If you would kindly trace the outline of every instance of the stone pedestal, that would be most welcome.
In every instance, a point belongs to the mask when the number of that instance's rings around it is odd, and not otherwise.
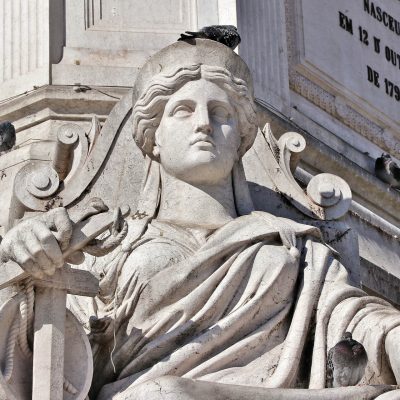
[[[65,37],[65,21],[63,11],[63,0],[33,0],[28,2],[21,0],[0,0],[0,60],[0,101],[50,83],[51,79],[51,64],[59,62],[62,57],[62,50]]]
[[[186,30],[196,30],[202,26],[221,23],[226,24],[236,24],[236,0],[154,0],[150,2],[117,0],[71,0],[65,2],[61,0],[33,0],[28,2],[19,0],[0,0],[0,37],[4,38],[0,43],[0,87],[0,101],[44,85],[70,85],[119,86],[132,87],[138,69],[150,55],[173,42]]]

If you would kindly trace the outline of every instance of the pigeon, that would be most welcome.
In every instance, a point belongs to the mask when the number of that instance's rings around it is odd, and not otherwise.
[[[232,25],[210,25],[202,28],[196,32],[186,31],[183,35],[182,33],[178,41],[194,39],[195,38],[201,38],[213,40],[223,44],[229,47],[233,50],[236,48],[241,41],[241,39],[236,27]]]
[[[327,362],[327,387],[337,387],[354,386],[360,381],[364,374],[368,359],[367,354],[363,345],[352,338],[352,334],[349,332],[345,332],[341,340],[334,347],[329,350]]]
[[[14,126],[9,121],[5,121],[5,122],[0,123],[0,154],[4,153],[12,149],[15,144],[16,139],[16,135]]]
[[[377,158],[375,164],[375,174],[378,178],[387,183],[393,188],[400,189],[400,167],[394,162],[389,154],[383,153],[381,157]]]

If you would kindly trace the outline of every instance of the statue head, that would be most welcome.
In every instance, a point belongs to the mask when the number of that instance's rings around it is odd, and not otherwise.
[[[156,216],[159,202],[159,195],[162,189],[161,172],[165,171],[171,176],[194,186],[220,183],[222,178],[231,177],[234,200],[238,215],[246,214],[254,210],[244,173],[241,158],[253,143],[257,132],[256,114],[253,99],[253,89],[250,71],[242,59],[229,48],[217,42],[197,38],[194,43],[178,42],[171,45],[152,56],[139,71],[133,89],[132,105],[133,136],[137,145],[145,156],[145,175],[137,209],[151,219]]]
[[[143,68],[135,85],[133,115],[133,133],[136,143],[144,154],[155,160],[160,161],[166,169],[173,169],[178,174],[188,170],[196,164],[198,168],[193,172],[197,176],[227,174],[232,170],[233,164],[252,146],[257,130],[256,117],[253,100],[250,75],[243,61],[231,50],[220,44],[207,40],[198,40],[195,46],[180,42],[170,46],[153,56]],[[170,163],[172,150],[180,156],[175,163]],[[181,171],[176,170],[179,162]]]

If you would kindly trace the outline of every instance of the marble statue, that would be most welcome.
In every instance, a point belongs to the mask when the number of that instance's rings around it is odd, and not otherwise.
[[[107,254],[91,250],[92,241],[73,248],[95,255],[67,252],[73,237],[75,220],[61,207],[20,222],[5,235],[1,245],[2,264],[13,261],[34,279],[51,276],[66,263],[84,263],[79,267],[99,278],[99,292],[95,298],[76,296],[76,290],[68,289],[68,318],[75,318],[88,334],[93,355],[93,378],[89,395],[91,400],[126,399],[238,399],[389,398],[400,379],[400,312],[385,301],[369,295],[350,283],[348,274],[336,251],[326,244],[318,228],[254,209],[241,160],[259,134],[250,73],[246,65],[230,48],[208,40],[196,40],[195,44],[177,42],[150,58],[139,74],[133,90],[133,137],[144,156],[145,174],[137,206],[126,220],[128,231],[121,226],[111,234],[117,238]],[[347,330],[364,346],[369,356],[362,386],[325,389],[327,352]],[[88,388],[75,395],[71,389],[66,398],[85,398]],[[18,291],[7,304],[22,302]],[[63,373],[67,378],[72,367],[67,365]]]

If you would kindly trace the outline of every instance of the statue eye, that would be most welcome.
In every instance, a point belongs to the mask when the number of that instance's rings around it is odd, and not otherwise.
[[[229,110],[222,106],[215,106],[211,111],[211,116],[220,122],[225,122],[231,118],[231,114],[230,114]]]
[[[185,117],[190,115],[193,111],[189,106],[185,105],[178,105],[178,106],[174,108],[170,115],[172,116],[181,117]]]

